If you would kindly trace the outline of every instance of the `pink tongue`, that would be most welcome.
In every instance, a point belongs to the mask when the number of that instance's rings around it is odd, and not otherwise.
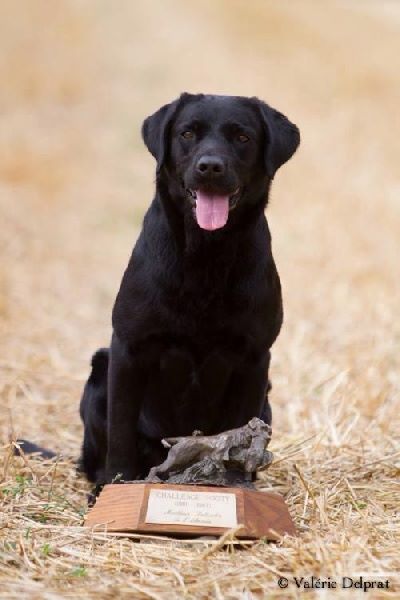
[[[227,223],[229,212],[229,196],[209,195],[201,191],[196,190],[196,194],[197,198],[196,203],[196,217],[198,225],[203,229],[212,231],[223,227]]]

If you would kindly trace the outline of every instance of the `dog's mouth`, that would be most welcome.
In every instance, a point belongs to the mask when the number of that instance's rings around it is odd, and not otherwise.
[[[186,192],[193,208],[194,214],[199,227],[206,230],[211,231],[224,227],[228,220],[229,212],[235,208],[240,196],[241,190],[239,187],[231,194],[225,195],[207,192],[200,190],[195,190],[188,188]]]

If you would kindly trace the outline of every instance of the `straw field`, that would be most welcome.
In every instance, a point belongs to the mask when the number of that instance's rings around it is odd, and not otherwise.
[[[388,588],[369,590],[368,598],[399,598],[400,544],[400,406],[400,262],[400,142],[400,5],[397,1],[204,0],[200,3],[172,0],[89,2],[76,0],[2,0],[0,24],[0,388],[0,596],[9,599],[101,598],[220,599],[296,598],[300,592],[293,577],[316,577],[337,582],[337,588],[311,592],[307,597],[366,598],[362,589],[341,589],[342,577],[388,582]],[[109,340],[110,313],[120,279],[153,191],[154,165],[138,135],[143,118],[183,91],[257,95],[287,114],[302,130],[302,145],[295,158],[277,174],[268,211],[275,256],[283,286],[286,323],[272,353],[273,464],[257,481],[260,488],[284,494],[300,535],[276,543],[225,544],[215,540],[180,541],[109,536],[81,528],[89,486],[73,467],[83,435],[77,407],[92,351]],[[21,436],[63,453],[58,462],[12,457],[12,441]],[[278,577],[288,578],[288,588],[279,589]]]

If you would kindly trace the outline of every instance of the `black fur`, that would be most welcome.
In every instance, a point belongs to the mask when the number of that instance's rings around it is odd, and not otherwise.
[[[57,456],[57,454],[51,450],[42,447],[36,444],[24,439],[18,439],[17,442],[21,449],[24,454],[36,454],[40,457],[46,459],[51,459]],[[14,447],[14,455],[18,456],[22,453],[19,448]]]
[[[113,311],[113,333],[110,350],[103,349],[94,354],[91,374],[85,388],[81,403],[84,437],[81,466],[90,480],[99,484],[119,478],[127,480],[145,476],[150,468],[164,460],[165,452],[160,442],[163,437],[189,435],[196,429],[211,434],[243,425],[252,417],[259,416],[270,422],[271,414],[267,396],[270,349],[280,330],[283,315],[280,283],[271,250],[271,238],[264,213],[271,181],[277,169],[293,155],[299,143],[299,130],[282,115],[256,98],[231,97],[185,94],[145,120],[142,131],[144,142],[157,161],[156,195],[145,217],[142,230],[122,280]],[[209,193],[229,195],[237,204],[230,212],[226,225],[214,231],[201,230],[194,216],[190,190],[202,189]],[[199,169],[199,161],[210,157],[221,166],[220,172],[205,176]]]
[[[90,481],[102,481],[104,478],[104,469],[106,456],[107,440],[106,430],[107,422],[107,375],[109,359],[109,350],[106,348],[101,348],[93,355],[91,363],[92,368],[91,373],[85,385],[83,394],[80,405],[80,416],[85,425],[85,431],[81,457],[79,463],[79,469],[85,473]]]

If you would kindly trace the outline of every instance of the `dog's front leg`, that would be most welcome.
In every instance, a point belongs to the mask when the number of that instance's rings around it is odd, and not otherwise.
[[[139,473],[137,450],[137,425],[142,395],[142,384],[139,367],[135,358],[130,355],[129,351],[114,333],[111,344],[108,379],[109,385],[108,389],[107,438],[106,481],[109,482],[122,480],[127,481],[137,478]]]
[[[227,392],[226,397],[227,402],[223,420],[221,424],[221,430],[226,430],[244,426],[251,418],[256,417],[260,418],[271,425],[271,410],[268,401],[267,395],[270,385],[268,379],[268,374],[270,358],[270,353],[266,352],[259,357],[257,361],[248,361],[235,370],[231,378]]]

